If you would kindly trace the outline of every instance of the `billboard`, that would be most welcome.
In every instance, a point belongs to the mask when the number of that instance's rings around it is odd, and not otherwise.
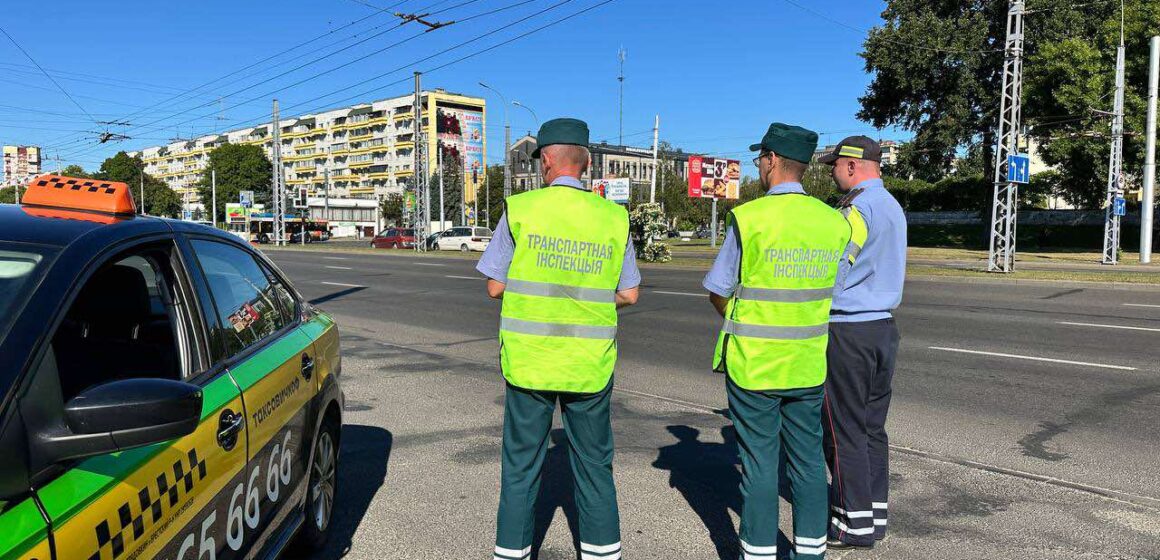
[[[226,223],[230,224],[239,223],[245,223],[248,215],[249,209],[244,206],[240,203],[225,203]]]
[[[41,160],[39,147],[33,146],[10,146],[3,146],[3,163],[4,185],[27,184],[32,177],[41,174]]]
[[[438,143],[444,162],[458,162],[464,171],[464,202],[472,202],[479,188],[486,179],[486,173],[484,155],[484,117],[482,111],[442,106],[438,106],[436,128]]]
[[[695,198],[713,198],[735,200],[740,197],[740,187],[741,165],[739,160],[701,156],[690,156],[689,160],[688,187],[688,196]]]
[[[593,181],[591,190],[606,199],[619,204],[627,204],[630,196],[630,179],[626,178],[616,178],[612,179],[598,179]]]

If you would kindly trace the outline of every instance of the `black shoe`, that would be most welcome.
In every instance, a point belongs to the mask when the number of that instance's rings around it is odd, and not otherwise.
[[[840,540],[834,538],[830,538],[827,543],[827,550],[869,550],[873,548],[873,544],[862,545],[846,543]]]

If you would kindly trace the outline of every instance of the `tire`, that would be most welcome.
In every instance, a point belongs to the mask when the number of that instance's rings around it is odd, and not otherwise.
[[[441,251],[442,249],[441,244],[437,242],[436,242],[434,246],[435,250],[437,251]]]
[[[465,253],[470,251],[470,250],[467,244],[462,244],[460,247],[460,251]]]
[[[394,242],[391,248],[394,249],[399,249],[400,247],[399,243],[398,242]]]
[[[270,243],[270,237],[266,234],[262,234],[259,239],[259,243],[266,244]]]
[[[298,536],[298,542],[313,551],[321,550],[326,544],[333,521],[333,515],[338,486],[339,424],[334,418],[327,418],[321,427],[314,443],[314,455],[311,460],[304,522]],[[324,480],[329,480],[329,484],[323,484]],[[327,455],[330,459],[325,459],[322,455]]]

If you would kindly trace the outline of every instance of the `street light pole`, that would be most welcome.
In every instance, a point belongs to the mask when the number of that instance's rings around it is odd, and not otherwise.
[[[508,117],[508,103],[505,97],[497,90],[480,81],[479,85],[491,91],[500,97],[503,102],[504,110],[504,126],[505,130],[504,151],[504,199],[511,196],[511,173],[510,150],[511,134],[510,121]],[[490,190],[488,187],[487,192],[488,201],[487,203],[488,213],[488,221],[487,226],[490,227]]]
[[[540,122],[535,112],[529,107],[513,99],[512,104],[515,106],[520,107],[528,111],[531,115],[536,124],[536,129],[540,129]],[[541,185],[539,165],[535,158],[531,161],[535,174],[534,180],[537,185],[535,188],[539,188]]]

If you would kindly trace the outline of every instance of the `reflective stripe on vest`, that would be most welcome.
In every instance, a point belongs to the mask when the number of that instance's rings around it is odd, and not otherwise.
[[[796,303],[818,301],[831,299],[833,290],[824,288],[816,289],[778,289],[756,288],[740,286],[734,295],[739,299],[770,302]]]
[[[510,279],[505,286],[505,292],[527,295],[547,297],[566,298],[581,301],[597,303],[615,303],[615,290],[610,290],[595,288],[588,288],[543,282],[539,282],[515,279]]]
[[[617,326],[604,326],[582,325],[550,323],[524,320],[507,317],[502,317],[500,326],[501,330],[524,334],[543,336],[567,337],[608,340],[616,339]]]
[[[753,338],[760,338],[776,340],[803,340],[828,335],[828,324],[809,326],[773,326],[746,324],[726,319],[722,331],[728,334]]]

